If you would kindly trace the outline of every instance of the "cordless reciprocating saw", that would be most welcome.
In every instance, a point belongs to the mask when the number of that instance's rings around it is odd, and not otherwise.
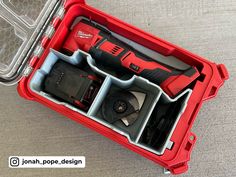
[[[132,47],[113,36],[112,33],[103,27],[92,22],[85,20],[81,20],[73,27],[65,42],[63,46],[63,51],[67,52],[72,53],[77,50],[80,49],[90,54],[95,60],[97,62],[103,65],[108,66],[115,69],[119,71],[127,71],[140,76],[147,79],[152,82],[158,85],[170,96],[174,96],[195,80],[199,75],[199,73],[195,67],[191,66],[184,70],[181,70],[156,61],[136,50]]]

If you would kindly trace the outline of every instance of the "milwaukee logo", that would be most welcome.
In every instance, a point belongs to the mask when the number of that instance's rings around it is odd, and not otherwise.
[[[91,34],[89,34],[82,31],[78,31],[78,36],[81,38],[92,38],[94,36]]]

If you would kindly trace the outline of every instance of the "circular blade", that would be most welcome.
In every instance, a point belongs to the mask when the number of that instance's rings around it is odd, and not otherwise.
[[[139,103],[137,99],[131,92],[127,91],[118,91],[108,96],[104,101],[102,107],[102,115],[104,119],[110,123],[114,123],[114,122],[130,115],[138,111],[140,106],[139,107]]]

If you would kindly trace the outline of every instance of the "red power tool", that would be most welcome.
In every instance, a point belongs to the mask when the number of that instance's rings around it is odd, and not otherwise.
[[[141,76],[158,85],[170,96],[174,96],[195,80],[199,75],[198,71],[195,67],[191,66],[185,70],[177,69],[162,63],[156,61],[134,49],[130,46],[121,41],[113,36],[111,32],[100,26],[89,21],[81,20],[73,28],[63,46],[63,51],[72,53],[77,50],[80,49],[91,54],[95,61],[100,63],[111,68],[114,68],[121,71],[125,70],[137,75]]]

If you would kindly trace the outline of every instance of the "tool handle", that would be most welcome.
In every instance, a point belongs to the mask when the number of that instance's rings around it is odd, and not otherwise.
[[[152,70],[144,69],[143,71],[139,73],[140,76],[147,79],[152,82],[159,85],[163,82],[170,77],[171,74],[168,72],[160,69],[156,69]]]
[[[155,84],[159,85],[168,95],[173,96],[177,94],[186,87],[194,81],[199,75],[199,73],[195,67],[191,66],[189,66],[189,68],[185,70],[180,70],[166,65],[162,63],[160,63],[151,59],[146,56],[141,55],[139,54],[141,53],[137,52],[130,51],[121,58],[122,66],[128,69],[138,75],[143,77],[147,79]]]
[[[129,51],[120,59],[123,67],[125,67],[131,71],[142,77],[147,79],[152,82],[159,85],[170,77],[173,76],[181,75],[183,71],[179,71],[174,68],[169,67],[161,63],[155,61],[145,56],[143,56],[137,52]]]

